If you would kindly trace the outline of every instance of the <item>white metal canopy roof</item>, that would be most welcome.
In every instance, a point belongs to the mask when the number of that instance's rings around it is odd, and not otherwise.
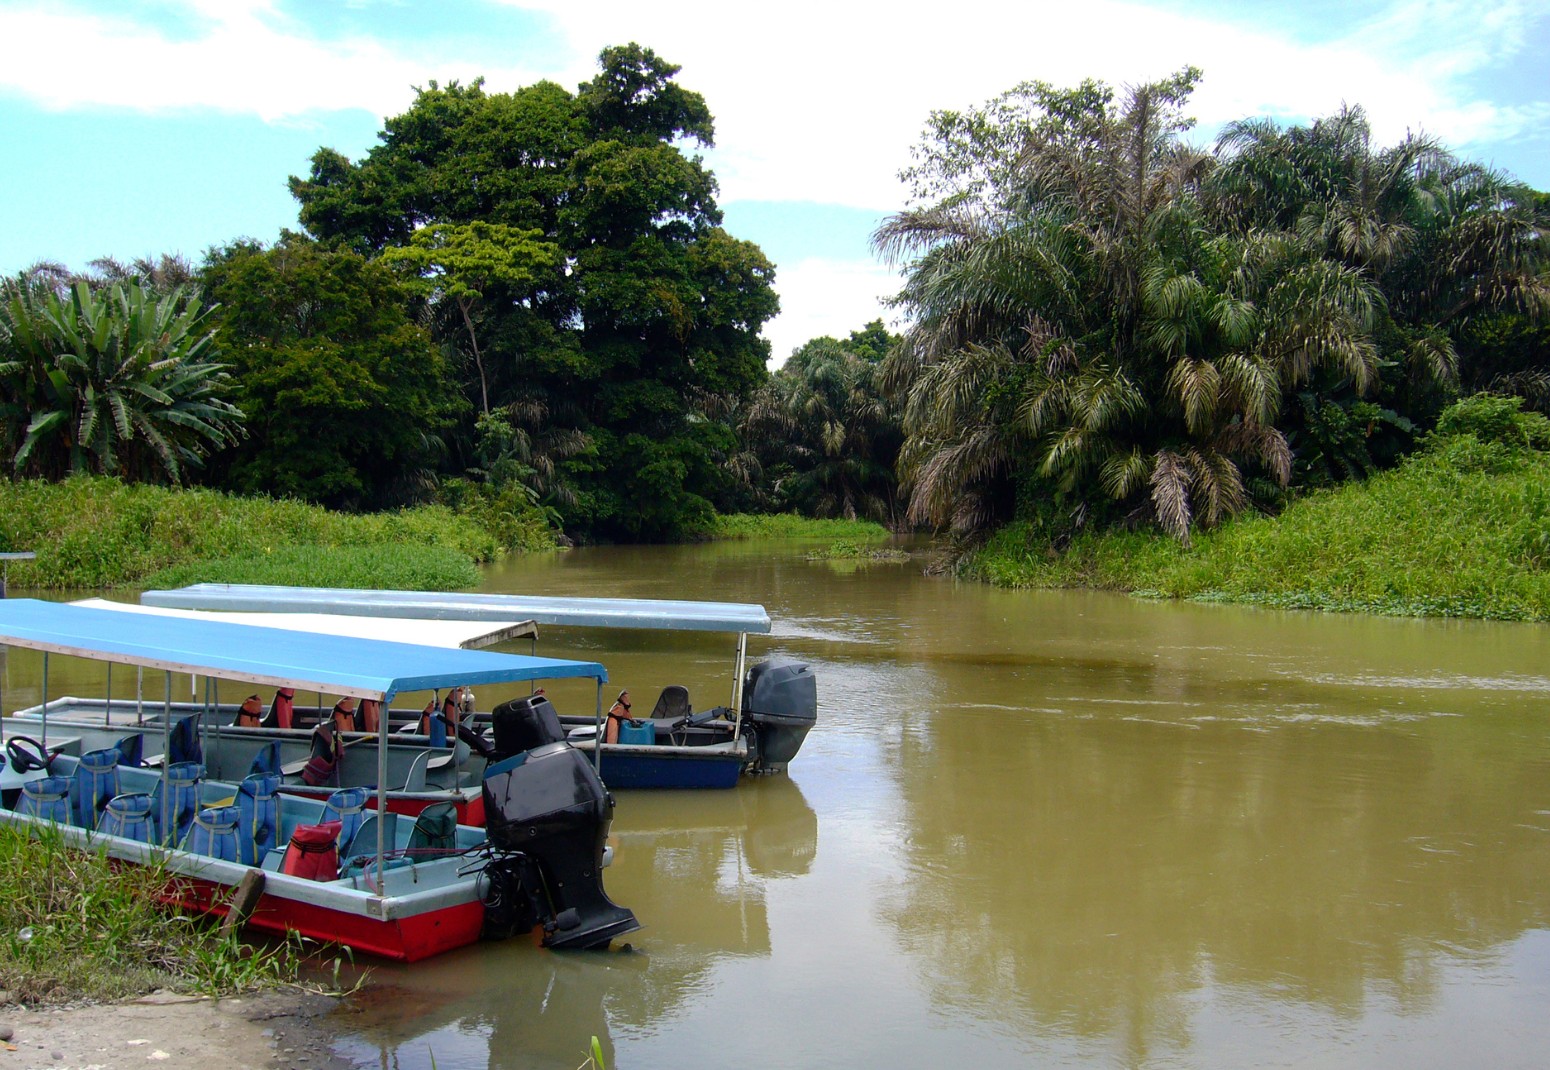
[[[607,679],[606,669],[596,663],[469,650],[441,648],[178,617],[152,619],[124,612],[27,599],[0,600],[0,644],[211,677],[388,700],[400,692],[438,690],[463,685],[569,678]]]
[[[171,608],[232,611],[304,612],[446,620],[506,620],[524,618],[548,625],[711,631],[768,634],[772,621],[762,605],[753,604],[642,599],[585,598],[471,593],[414,592],[223,584],[197,584],[173,590],[150,590],[141,595],[141,604]]]
[[[116,602],[98,598],[77,600],[70,604],[92,608],[158,616],[221,621],[229,623],[447,648],[479,649],[514,638],[537,637],[537,627],[533,621],[469,621],[414,619],[392,617],[346,616],[325,613],[207,612],[165,608]]]

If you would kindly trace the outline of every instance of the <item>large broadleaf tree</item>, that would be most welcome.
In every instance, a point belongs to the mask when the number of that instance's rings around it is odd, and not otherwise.
[[[763,380],[768,349],[758,332],[777,310],[772,266],[758,248],[723,231],[714,177],[688,146],[712,144],[714,122],[702,96],[677,85],[677,68],[636,44],[603,50],[598,75],[572,93],[548,81],[497,94],[479,82],[423,88],[408,111],[386,121],[377,146],[357,162],[325,148],[314,156],[309,175],[291,179],[303,226],[325,246],[389,260],[431,288],[428,322],[440,343],[466,356],[467,417],[452,439],[466,469],[494,450],[491,427],[526,443],[528,469],[554,471],[545,504],[559,509],[568,528],[584,537],[670,539],[703,526],[731,488],[723,461],[737,447],[730,416]],[[473,258],[448,255],[460,241]]]

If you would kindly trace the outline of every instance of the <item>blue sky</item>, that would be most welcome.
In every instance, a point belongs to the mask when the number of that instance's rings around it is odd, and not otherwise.
[[[881,314],[895,278],[871,254],[868,237],[880,218],[904,204],[898,176],[931,108],[969,107],[1031,77],[1066,85],[1091,76],[1118,84],[1150,80],[1192,63],[1206,72],[1192,109],[1205,136],[1223,121],[1258,114],[1293,122],[1331,113],[1344,102],[1363,104],[1385,144],[1417,129],[1440,138],[1460,155],[1497,166],[1542,189],[1550,188],[1550,5],[1540,0],[1304,0],[1300,3],[1062,0],[855,3],[794,0],[782,5],[597,0],[0,0],[0,271],[12,272],[44,257],[82,268],[91,258],[180,252],[197,260],[205,249],[243,235],[269,241],[297,219],[285,182],[324,144],[357,158],[373,144],[382,119],[408,107],[416,85],[482,76],[499,92],[547,77],[571,88],[591,76],[599,49],[635,39],[683,68],[679,82],[704,94],[717,121],[717,146],[706,155],[720,180],[728,230],[761,245],[777,266],[783,314],[766,330],[778,361],[810,336],[846,333]]]

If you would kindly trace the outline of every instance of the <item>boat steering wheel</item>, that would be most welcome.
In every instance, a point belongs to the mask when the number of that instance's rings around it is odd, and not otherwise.
[[[19,774],[35,770],[50,772],[53,758],[38,741],[30,737],[16,736],[6,742],[5,749],[12,769]]]

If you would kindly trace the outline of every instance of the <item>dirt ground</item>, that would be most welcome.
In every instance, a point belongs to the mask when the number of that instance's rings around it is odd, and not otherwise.
[[[10,1030],[9,1039],[0,1044],[0,1070],[127,1070],[132,1067],[168,1070],[352,1070],[353,1064],[330,1056],[326,1038],[330,1032],[321,1020],[333,1009],[334,1000],[287,991],[217,1001],[160,993],[125,1003],[43,1008],[0,1007],[0,1037]]]

